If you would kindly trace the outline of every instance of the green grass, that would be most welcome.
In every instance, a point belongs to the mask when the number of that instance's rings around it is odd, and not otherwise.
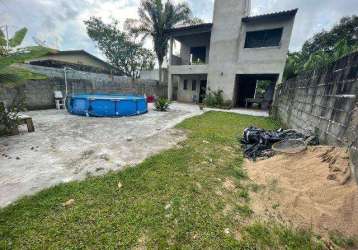
[[[188,131],[188,139],[176,148],[161,153],[148,159],[134,168],[129,168],[121,172],[111,173],[101,177],[90,177],[84,181],[62,184],[39,193],[31,197],[26,197],[0,211],[0,248],[9,249],[70,249],[75,248],[106,249],[121,248],[125,249],[145,246],[149,248],[220,249],[224,248],[247,249],[269,249],[278,246],[289,249],[297,249],[301,246],[308,246],[319,250],[319,246],[314,240],[312,234],[272,224],[257,223],[246,227],[242,222],[248,219],[253,214],[248,204],[250,186],[245,183],[246,174],[242,167],[243,159],[236,137],[248,126],[253,125],[271,129],[278,126],[275,122],[266,118],[258,118],[218,112],[210,112],[201,116],[186,120],[177,127]],[[61,204],[70,199],[75,199],[75,204],[67,209]],[[227,181],[231,183],[231,189],[224,185]],[[118,182],[122,183],[122,188],[118,188]]]
[[[357,246],[358,246],[358,239],[353,237],[347,237],[341,233],[336,231],[333,231],[329,233],[329,237],[330,239],[335,245],[345,249],[352,249]]]
[[[241,235],[241,248],[246,249],[326,249],[324,242],[315,237],[313,233],[309,231],[301,230],[275,223],[256,222],[243,228]]]

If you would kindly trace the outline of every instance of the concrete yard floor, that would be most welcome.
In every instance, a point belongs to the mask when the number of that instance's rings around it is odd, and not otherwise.
[[[120,170],[126,166],[138,164],[148,157],[161,151],[172,147],[186,138],[184,132],[173,128],[177,124],[185,119],[214,109],[207,109],[200,111],[197,105],[173,103],[169,112],[155,112],[150,104],[148,113],[140,116],[117,118],[95,118],[70,115],[65,111],[49,110],[28,112],[26,114],[32,117],[36,129],[35,133],[27,133],[24,127],[20,135],[0,138],[0,207],[4,207],[24,195],[31,195],[41,190],[63,182],[84,179],[88,174],[100,175],[112,170]],[[243,110],[232,110],[227,112],[240,113],[259,116],[265,116],[263,112]]]
[[[32,133],[27,133],[24,128],[20,135],[0,138],[0,207],[4,207],[24,195],[29,195],[48,187],[64,182],[83,179],[90,173],[94,175],[103,174],[111,170],[119,170],[126,166],[137,164],[146,158],[163,150],[170,148],[186,138],[184,132],[172,128],[185,119],[202,113],[197,106],[174,103],[169,112],[154,112],[151,105],[149,113],[140,116],[117,118],[93,118],[70,115],[66,111],[48,110],[27,112],[33,119],[36,131]]]

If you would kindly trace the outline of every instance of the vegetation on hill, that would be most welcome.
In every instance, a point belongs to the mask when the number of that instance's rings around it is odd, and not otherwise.
[[[358,39],[357,35],[358,25],[358,16],[354,16],[348,17],[343,17],[338,24],[336,24],[330,31],[323,31],[316,34],[310,39],[304,43],[301,51],[297,52],[289,53],[284,74],[284,79],[288,79],[296,76],[300,73],[304,71],[317,69],[325,66],[348,54],[358,50]]]

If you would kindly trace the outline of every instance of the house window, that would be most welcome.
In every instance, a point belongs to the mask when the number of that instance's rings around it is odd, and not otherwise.
[[[196,91],[197,87],[197,81],[196,80],[192,80],[192,91]]]
[[[191,64],[204,64],[206,61],[206,47],[191,47],[190,50],[191,60]]]
[[[276,29],[248,32],[246,33],[245,48],[251,48],[268,47],[280,46],[283,30],[283,28],[280,28]]]
[[[186,90],[188,89],[188,80],[184,80],[183,85],[183,89]]]

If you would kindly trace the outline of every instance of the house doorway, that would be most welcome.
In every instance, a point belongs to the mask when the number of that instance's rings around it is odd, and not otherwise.
[[[203,103],[203,101],[206,95],[207,81],[208,80],[201,80],[200,83],[199,99],[199,103]]]
[[[244,74],[236,76],[236,80],[234,98],[234,103],[236,107],[243,107],[247,108],[251,107],[255,107],[266,110],[269,109],[272,103],[274,95],[275,86],[279,76],[278,74]]]

